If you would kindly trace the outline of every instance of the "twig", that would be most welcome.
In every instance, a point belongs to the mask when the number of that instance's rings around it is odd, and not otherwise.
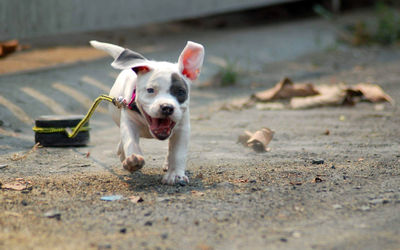
[[[12,161],[17,161],[26,159],[30,154],[34,152],[40,147],[43,147],[39,144],[41,143],[36,143],[30,150],[22,155],[17,154],[19,153],[14,154],[11,158]]]

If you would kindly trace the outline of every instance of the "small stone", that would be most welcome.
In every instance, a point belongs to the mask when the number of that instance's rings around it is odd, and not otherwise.
[[[300,238],[301,237],[301,233],[297,231],[294,231],[292,234],[293,237],[296,238]]]
[[[314,182],[316,183],[320,183],[324,181],[324,180],[319,177],[315,177]]]
[[[369,201],[370,204],[379,204],[383,203],[383,199],[381,199],[377,198],[379,199],[374,199]]]
[[[147,221],[147,223],[146,221],[144,225],[147,226],[152,226],[153,223],[151,221]]]
[[[111,244],[105,244],[103,245],[98,245],[98,248],[99,250],[104,249],[111,249]]]
[[[61,213],[59,211],[55,210],[51,210],[45,213],[44,214],[45,217],[50,218],[54,218],[58,220],[61,220]]]
[[[186,186],[187,184],[188,183],[184,180],[181,180],[177,182],[180,186]]]
[[[8,167],[8,165],[6,164],[0,164],[0,169],[4,169]]]
[[[373,199],[368,202],[371,204],[385,204],[389,203],[389,200],[385,199],[381,199],[379,198],[377,199]]]
[[[24,200],[22,200],[21,203],[23,206],[27,206],[28,204],[28,202]]]
[[[313,164],[317,165],[324,164],[324,160],[322,159],[313,159],[312,161],[312,165]]]
[[[341,209],[342,207],[343,206],[339,204],[335,204],[331,206],[335,209]]]
[[[168,238],[168,234],[167,233],[163,233],[162,235],[161,233],[161,238],[164,240]]]
[[[365,205],[363,206],[361,206],[360,209],[362,211],[366,211],[370,210],[370,207]]]
[[[171,197],[157,197],[156,201],[157,199],[157,202],[167,202],[171,201]]]
[[[119,231],[120,233],[125,234],[127,231],[127,229],[125,228],[121,228]]]
[[[332,164],[331,169],[335,169],[337,168],[333,165]]]
[[[280,240],[281,242],[285,242],[286,243],[288,241],[287,238],[281,238]]]

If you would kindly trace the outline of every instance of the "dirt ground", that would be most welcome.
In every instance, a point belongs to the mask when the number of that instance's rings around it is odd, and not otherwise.
[[[238,85],[224,88],[192,89],[192,135],[187,173],[191,181],[188,186],[164,186],[160,182],[163,173],[161,167],[166,148],[165,142],[143,140],[146,165],[140,172],[129,174],[122,169],[115,154],[117,129],[108,122],[103,122],[100,115],[93,122],[92,145],[82,148],[40,148],[24,159],[13,162],[12,155],[25,153],[33,145],[13,147],[17,142],[10,139],[10,144],[1,146],[4,150],[0,157],[0,181],[3,185],[19,178],[29,182],[27,189],[20,191],[0,189],[0,249],[283,249],[399,249],[400,239],[400,103],[400,52],[398,48],[351,48],[339,46],[322,52],[308,54],[294,60],[266,64],[261,71],[242,73]],[[350,84],[367,81],[379,84],[396,101],[395,105],[362,103],[352,107],[328,107],[305,110],[259,110],[255,108],[239,111],[217,111],[217,107],[233,98],[247,96],[255,91],[272,86],[284,76],[289,76],[295,81],[322,83],[333,83],[344,81]],[[236,143],[238,136],[245,130],[253,131],[266,126],[275,131],[270,152],[257,153]],[[104,201],[100,198],[109,195],[123,195],[122,200]],[[131,202],[130,196],[141,196],[144,202]],[[314,164],[313,160],[323,160],[323,164]]]

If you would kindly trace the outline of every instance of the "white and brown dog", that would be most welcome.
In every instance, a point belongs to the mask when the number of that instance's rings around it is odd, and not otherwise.
[[[176,183],[188,183],[189,179],[185,174],[190,128],[189,101],[190,82],[198,78],[203,62],[204,50],[202,45],[189,41],[180,55],[177,63],[152,61],[133,51],[112,44],[90,41],[91,45],[110,54],[114,59],[111,65],[115,68],[122,70],[115,82],[110,92],[111,96],[127,101],[127,108],[119,109],[112,105],[109,106],[113,119],[120,128],[120,142],[118,146],[118,154],[124,168],[131,172],[141,169],[144,164],[143,154],[139,146],[139,137],[154,138],[161,140],[169,139],[168,153],[163,167],[167,172],[162,179],[162,183],[172,185]]]

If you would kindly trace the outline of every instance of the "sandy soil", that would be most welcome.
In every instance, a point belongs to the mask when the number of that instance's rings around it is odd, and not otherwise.
[[[361,103],[354,107],[330,107],[307,110],[262,111],[255,108],[242,111],[214,111],[217,106],[233,97],[246,96],[254,91],[271,86],[285,74],[297,81],[309,81],[320,83],[344,81],[351,83],[370,81],[382,85],[395,101],[400,102],[400,52],[395,48],[347,49],[343,48],[309,55],[290,61],[268,64],[263,71],[244,75],[238,86],[220,89],[194,89],[192,104],[192,137],[188,168],[191,184],[186,186],[165,186],[160,184],[162,173],[161,166],[166,144],[144,140],[147,164],[142,171],[131,175],[122,169],[113,151],[116,138],[98,139],[103,136],[115,133],[115,129],[93,131],[93,145],[87,148],[69,149],[40,148],[21,161],[9,160],[15,152],[0,155],[0,163],[8,165],[0,169],[0,182],[4,184],[19,178],[30,181],[27,190],[19,191],[0,189],[0,248],[5,249],[263,249],[397,249],[400,245],[400,112],[398,105]],[[245,130],[253,131],[265,126],[275,131],[270,153],[256,153],[236,143],[237,136]],[[106,195],[122,195],[124,199],[115,201],[102,201],[101,197]],[[142,196],[144,201],[139,203],[130,202],[128,196]],[[312,164],[313,160],[323,159],[324,164]],[[254,89],[247,88],[251,82]]]

